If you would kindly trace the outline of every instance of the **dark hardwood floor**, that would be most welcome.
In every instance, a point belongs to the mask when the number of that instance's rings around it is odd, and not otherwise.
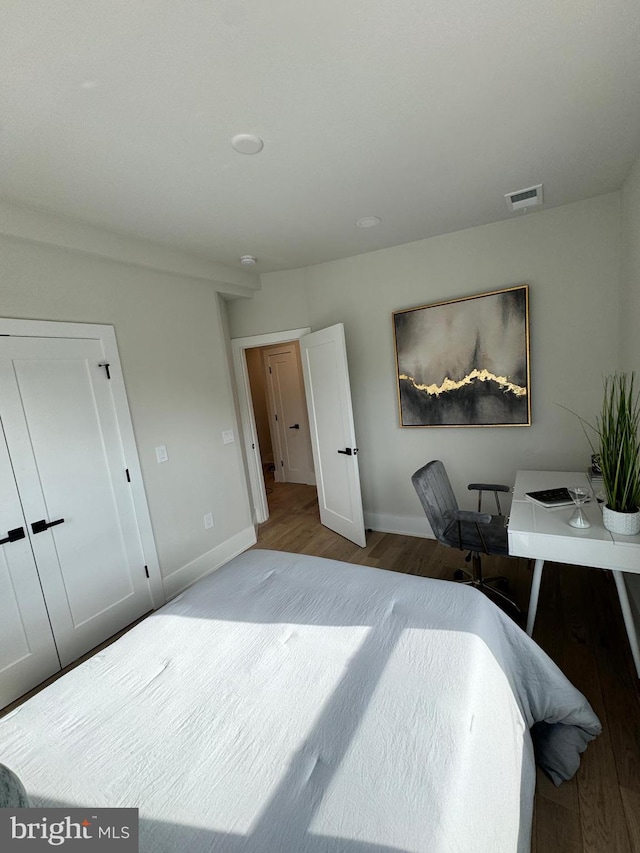
[[[538,772],[532,851],[540,853],[640,853],[640,683],[635,674],[613,579],[606,571],[550,563],[545,565],[534,637],[570,679],[585,694],[603,723],[603,734],[589,745],[577,776],[557,789],[542,773]],[[363,550],[320,525],[315,487],[268,482],[270,517],[259,529],[257,548],[303,553],[428,577],[450,579],[455,568],[463,564],[461,553],[430,540],[375,532],[367,533],[367,545]],[[484,558],[485,574],[503,574],[509,576],[511,589],[521,609],[526,610],[532,576],[527,561],[507,558]],[[479,792],[479,797],[490,797],[492,792]]]

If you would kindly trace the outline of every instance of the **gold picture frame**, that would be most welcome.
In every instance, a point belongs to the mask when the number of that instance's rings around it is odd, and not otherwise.
[[[529,285],[518,285],[507,288],[396,311],[393,317],[400,427],[493,427],[531,426],[529,309]]]

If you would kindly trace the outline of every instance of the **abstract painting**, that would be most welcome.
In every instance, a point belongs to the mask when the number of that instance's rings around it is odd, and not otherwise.
[[[399,311],[393,314],[395,341],[400,425],[404,427],[489,426],[527,426],[531,424],[528,285],[522,285],[505,289]]]

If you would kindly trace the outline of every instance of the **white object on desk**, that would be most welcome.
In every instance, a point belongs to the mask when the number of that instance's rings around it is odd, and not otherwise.
[[[582,508],[591,526],[585,529],[569,527],[568,521],[573,511],[572,507],[548,510],[527,499],[526,492],[571,485],[583,485],[592,490],[585,472],[517,471],[513,500],[508,527],[509,554],[535,560],[527,623],[527,634],[532,635],[535,620],[544,560],[612,570],[633,657],[637,672],[640,678],[640,648],[626,588],[622,572],[640,573],[640,536],[622,536],[610,533],[603,525],[601,506],[593,499]]]

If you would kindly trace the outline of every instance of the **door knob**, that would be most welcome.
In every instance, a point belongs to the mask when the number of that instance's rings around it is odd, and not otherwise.
[[[299,430],[300,427],[298,423],[294,424],[294,425],[289,427],[289,429],[294,429]]]
[[[46,531],[48,528],[64,523],[65,519],[61,518],[51,522],[47,522],[43,519],[32,523],[32,532],[35,534]]]
[[[352,450],[351,448],[347,448],[344,450],[339,450],[337,451],[338,453],[351,456],[352,454]]]
[[[22,526],[8,531],[6,537],[0,540],[0,545],[10,542],[18,541],[25,538],[25,532]]]

